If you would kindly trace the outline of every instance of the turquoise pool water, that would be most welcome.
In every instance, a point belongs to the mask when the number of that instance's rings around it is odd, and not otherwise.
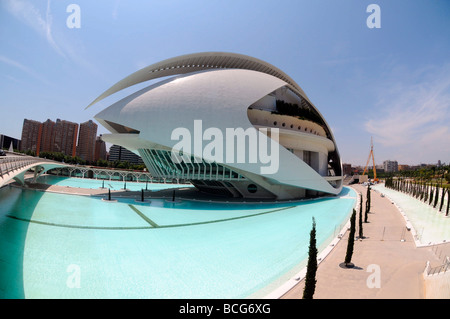
[[[435,208],[407,194],[385,187],[384,184],[373,185],[373,189],[374,189],[386,195],[399,206],[406,215],[417,233],[419,242],[424,245],[439,243],[450,240],[450,217],[446,217],[444,213],[440,212]],[[444,209],[446,206],[446,200],[445,202]]]
[[[348,218],[356,200],[356,192],[346,187],[338,197],[282,204],[217,204],[188,201],[174,203],[163,200],[152,200],[149,204],[132,201],[108,202],[92,197],[41,192],[4,186],[0,191],[0,297],[7,298],[232,298],[261,297],[306,265],[312,217],[316,218],[318,250],[325,248]]]

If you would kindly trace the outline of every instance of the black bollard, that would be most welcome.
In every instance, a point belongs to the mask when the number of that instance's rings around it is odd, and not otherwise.
[[[141,189],[141,201],[144,202],[144,191],[145,190]]]
[[[175,200],[175,190],[173,190],[173,194],[172,199],[173,203]]]
[[[110,202],[111,198],[111,193],[109,188],[108,190],[108,199]]]

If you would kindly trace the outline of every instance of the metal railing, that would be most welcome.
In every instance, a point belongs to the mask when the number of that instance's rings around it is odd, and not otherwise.
[[[427,266],[425,272],[428,275],[434,275],[447,272],[448,271],[450,271],[450,257],[447,257],[445,262],[442,265],[434,267],[430,267],[430,265],[428,261]]]
[[[35,159],[30,157],[12,156],[6,156],[8,157],[4,157],[0,158],[0,178],[2,178],[9,173],[14,171],[19,170],[27,166],[40,161],[39,159]]]
[[[2,178],[3,179],[5,175],[7,175],[12,172],[20,170],[25,167],[39,162],[45,162],[50,161],[42,158],[37,158],[26,156],[8,156],[4,157],[0,157],[0,178]]]

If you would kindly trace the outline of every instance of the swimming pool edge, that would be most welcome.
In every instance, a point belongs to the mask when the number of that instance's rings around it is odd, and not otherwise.
[[[306,277],[307,267],[305,266],[298,272],[284,283],[273,290],[269,293],[263,296],[261,299],[280,299],[291,290],[298,284]],[[346,222],[339,232],[339,234],[318,254],[317,259],[317,265],[319,266],[326,258],[332,251],[341,240],[346,232],[350,229],[350,215]],[[356,198],[355,203],[353,206],[354,210],[358,208],[360,204],[359,192],[348,184],[346,187],[351,188],[356,194]]]

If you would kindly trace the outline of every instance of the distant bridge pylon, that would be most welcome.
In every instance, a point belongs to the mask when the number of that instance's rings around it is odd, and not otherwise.
[[[370,161],[371,157],[373,161],[373,167],[374,177],[373,181],[378,181],[378,179],[376,173],[376,169],[374,156],[373,147],[373,141],[371,137],[371,148],[367,162],[362,175],[363,177],[367,170],[368,172],[368,165]]]

